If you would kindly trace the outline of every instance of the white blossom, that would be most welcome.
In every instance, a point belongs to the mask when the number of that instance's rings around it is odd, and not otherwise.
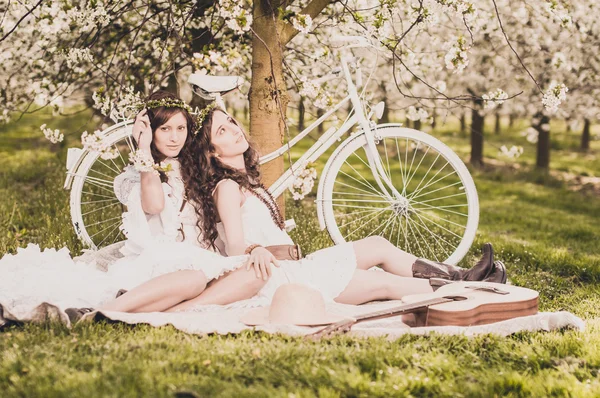
[[[508,98],[508,94],[499,88],[494,91],[490,92],[487,94],[483,94],[482,97],[485,103],[484,108],[490,110],[495,108],[502,104]]]
[[[295,177],[294,182],[290,185],[289,190],[292,194],[294,200],[300,200],[302,199],[311,192],[314,186],[315,179],[317,178],[317,170],[313,167],[303,167],[300,171],[295,173]]]
[[[41,129],[44,135],[50,142],[54,144],[59,142],[63,142],[64,136],[57,128],[53,130],[46,127],[46,123],[40,126],[40,128]]]
[[[421,108],[417,108],[413,106],[408,107],[407,117],[408,119],[414,121],[420,121],[424,122],[428,120],[429,116],[429,114],[426,109]]]
[[[532,127],[528,127],[528,128],[520,134],[525,137],[526,137],[526,140],[531,143],[537,143],[539,134],[537,130],[536,129]]]
[[[469,65],[468,52],[469,48],[466,43],[466,39],[462,36],[457,39],[448,43],[449,48],[445,56],[445,63],[447,68],[452,70],[456,73],[460,73]]]
[[[547,90],[544,94],[542,99],[542,103],[547,111],[551,114],[556,113],[560,104],[566,99],[566,93],[569,91],[565,84],[560,84],[554,81],[553,80]]]
[[[302,33],[306,34],[310,32],[313,23],[312,19],[309,15],[305,14],[297,14],[291,18],[291,21],[294,28]]]
[[[129,157],[129,161],[134,167],[134,169],[140,172],[150,172],[154,174],[158,175],[158,171],[156,169],[154,161],[150,155],[146,152],[139,149],[134,151],[130,152]]]
[[[498,154],[505,156],[509,158],[514,159],[518,158],[523,152],[523,147],[521,146],[514,146],[514,145],[509,149],[505,146],[507,145],[502,145],[500,148],[500,153]]]

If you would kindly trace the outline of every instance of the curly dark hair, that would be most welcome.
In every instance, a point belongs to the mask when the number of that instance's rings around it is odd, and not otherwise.
[[[244,188],[254,191],[263,186],[260,182],[259,157],[258,153],[251,144],[244,154],[245,171],[240,171],[222,163],[214,154],[215,149],[211,141],[211,132],[213,115],[217,112],[226,112],[215,107],[207,114],[201,127],[189,145],[184,146],[179,157],[182,176],[186,190],[186,196],[195,209],[198,219],[197,225],[203,232],[203,240],[207,242],[214,247],[214,243],[218,236],[216,225],[219,221],[217,208],[212,194],[218,183],[225,179],[231,179]],[[240,124],[233,119],[238,126]]]

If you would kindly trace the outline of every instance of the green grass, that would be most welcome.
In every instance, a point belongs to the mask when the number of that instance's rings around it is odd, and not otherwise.
[[[532,169],[535,153],[531,146],[515,164],[500,157],[492,145],[520,143],[519,128],[497,136],[487,135],[486,155],[499,161],[481,170],[472,170],[480,196],[481,218],[476,243],[464,262],[471,261],[484,241],[493,241],[500,259],[504,259],[513,283],[540,290],[540,309],[545,311],[568,310],[585,319],[588,327],[584,333],[566,330],[548,333],[522,333],[506,338],[485,335],[474,338],[434,336],[428,337],[406,336],[392,342],[382,338],[357,339],[344,336],[321,342],[250,332],[229,336],[190,336],[171,327],[156,328],[103,322],[77,325],[71,330],[56,324],[13,326],[0,330],[0,396],[185,396],[186,392],[204,396],[269,396],[294,397],[381,396],[600,396],[600,247],[597,243],[600,232],[600,198],[591,191],[564,181],[561,174],[546,175]],[[76,146],[81,130],[94,130],[89,114],[85,113],[61,120],[48,114],[35,115],[1,128],[0,166],[3,172],[0,182],[0,254],[12,252],[31,241],[45,247],[67,246],[76,254],[81,248],[70,226],[68,193],[62,190],[67,146]],[[564,173],[598,177],[599,142],[594,142],[590,154],[574,152],[575,134],[562,133],[558,124],[553,125],[552,167]],[[331,244],[326,232],[320,231],[310,199],[300,203],[288,202],[287,211],[300,225],[292,234],[307,253]],[[454,132],[457,124],[449,123],[433,133],[466,158],[469,139]],[[54,147],[41,136],[40,123],[63,128],[67,133],[67,143]]]

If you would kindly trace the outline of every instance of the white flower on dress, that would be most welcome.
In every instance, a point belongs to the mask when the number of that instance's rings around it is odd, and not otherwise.
[[[138,150],[130,152],[129,157],[130,163],[133,165],[134,169],[140,172],[150,172],[154,174],[158,175],[153,158],[143,150]]]

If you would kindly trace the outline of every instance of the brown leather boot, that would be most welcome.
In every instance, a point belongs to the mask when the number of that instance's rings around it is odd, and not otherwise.
[[[507,279],[507,275],[505,266],[502,261],[495,261],[493,264],[493,269],[489,276],[480,282],[506,283]],[[448,284],[455,283],[456,281],[439,278],[430,278],[429,282],[434,291],[443,286]]]
[[[412,267],[413,277],[429,279],[434,278],[438,278],[456,281],[460,280],[473,281],[481,281],[488,277],[493,270],[494,256],[493,248],[490,242],[483,245],[483,254],[479,261],[471,268],[467,269],[456,266],[433,261],[421,258],[417,258]]]

